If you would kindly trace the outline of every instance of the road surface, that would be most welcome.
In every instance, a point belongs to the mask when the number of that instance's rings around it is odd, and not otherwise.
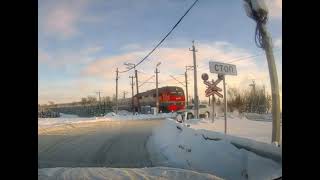
[[[129,168],[133,167],[137,168],[144,167],[149,167],[153,166],[149,153],[146,146],[149,136],[152,135],[152,128],[159,126],[163,120],[136,120],[134,121],[117,121],[103,122],[87,123],[71,124],[49,129],[45,129],[43,128],[38,130],[38,168],[63,167],[125,167]]]

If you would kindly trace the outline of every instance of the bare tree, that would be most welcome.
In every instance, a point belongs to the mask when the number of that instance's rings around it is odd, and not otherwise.
[[[88,103],[87,98],[83,97],[82,99],[81,97],[81,103],[82,105],[86,105]]]
[[[50,106],[54,105],[55,103],[52,101],[50,101],[48,102]]]
[[[88,96],[87,99],[88,104],[92,104],[97,102],[97,98],[94,96]]]

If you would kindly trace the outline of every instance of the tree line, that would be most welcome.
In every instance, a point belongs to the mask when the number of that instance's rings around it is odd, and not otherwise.
[[[79,101],[75,101],[70,103],[61,103],[57,104],[52,101],[49,101],[48,104],[41,104],[43,105],[38,104],[38,111],[42,112],[46,112],[50,111],[51,112],[62,113],[71,114],[75,114],[81,117],[88,117],[105,115],[107,113],[111,111],[115,103],[115,96],[111,98],[110,96],[101,97],[101,100],[94,96],[88,96],[86,97],[82,97]],[[40,113],[42,117],[44,113]]]

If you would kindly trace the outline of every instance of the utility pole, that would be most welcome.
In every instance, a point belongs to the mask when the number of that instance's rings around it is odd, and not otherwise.
[[[132,95],[132,101],[131,105],[132,103],[132,108],[131,108],[134,116],[134,84],[133,80],[134,76],[129,76],[130,79],[131,77],[131,81]]]
[[[198,95],[197,80],[197,71],[196,58],[196,54],[197,50],[196,50],[194,45],[194,41],[192,41],[193,45],[192,44],[192,49],[188,49],[193,52],[193,62],[194,66],[193,64],[194,74],[194,97],[195,113],[197,120],[199,117],[199,99]]]
[[[138,78],[138,74],[136,68],[136,64],[130,63],[124,63],[124,65],[126,65],[128,69],[129,69],[133,68],[135,73],[136,83],[136,90],[138,96],[139,91]],[[138,113],[139,111],[140,113],[140,107],[139,98],[137,98]]]
[[[185,81],[186,85],[185,83],[186,89],[186,101],[187,103],[185,104],[189,105],[188,89],[188,84],[187,71],[192,69],[194,67],[192,66],[185,66],[186,70],[185,73]]]
[[[187,73],[187,69],[185,72],[185,81],[186,95],[186,104],[189,105],[188,102],[188,84]]]
[[[248,86],[252,86],[253,93],[254,97],[256,93],[255,84],[255,80],[253,78],[252,82],[253,83]]]
[[[251,108],[251,112],[253,112],[253,108],[254,102],[256,95],[255,85],[255,81],[253,80],[252,79],[252,84],[248,85],[251,86],[252,86],[252,91],[251,106],[250,110]]]
[[[140,106],[138,94],[139,94],[138,78],[138,74],[136,69],[135,69],[135,73],[136,83],[136,90],[137,94],[136,92],[137,96],[137,101],[138,111],[140,114]],[[135,66],[133,67],[135,68]]]
[[[276,142],[280,143],[280,101],[279,88],[278,79],[275,62],[272,48],[271,43],[271,39],[266,31],[266,28],[264,24],[263,26],[263,30],[264,30],[263,34],[263,38],[265,42],[266,46],[266,48],[265,49],[268,63],[270,79],[271,84],[272,96],[272,111],[273,121],[272,138],[272,142]]]
[[[156,66],[156,71],[155,69],[156,77],[156,114],[158,114],[159,110],[159,99],[158,84],[158,73],[160,73],[160,71],[158,71],[158,67],[161,63],[160,61]]]
[[[125,99],[125,97],[128,92],[127,91],[123,91],[123,99]]]
[[[272,127],[272,142],[280,143],[280,102],[279,87],[276,66],[273,53],[272,40],[270,35],[267,30],[266,25],[268,18],[268,10],[266,5],[264,1],[258,1],[260,2],[249,0],[244,0],[246,13],[249,17],[253,19],[257,24],[255,38],[257,46],[265,50],[267,60],[268,64],[272,96],[272,114],[273,120]]]
[[[117,115],[118,112],[118,78],[119,80],[118,74],[119,70],[118,72],[118,67],[116,70],[116,111],[115,109]]]
[[[99,95],[99,110],[101,114],[101,108],[102,110],[101,105],[101,100],[100,91],[97,91],[99,92],[95,92]]]

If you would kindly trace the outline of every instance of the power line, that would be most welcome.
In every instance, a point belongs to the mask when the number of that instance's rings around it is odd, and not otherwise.
[[[172,78],[179,83],[184,86],[186,85],[184,84],[174,77],[175,76],[170,75],[171,79]]]
[[[259,53],[261,54],[257,54],[250,56],[241,56],[227,60],[221,60],[224,61],[228,61],[225,63],[231,63],[240,61],[250,59],[254,57],[262,56],[266,54],[263,53]],[[203,67],[209,68],[206,66],[208,65],[204,65],[197,68],[199,69],[203,69]],[[275,49],[274,52],[280,52],[281,49]]]
[[[140,64],[150,56],[164,41],[180,23],[182,20],[188,13],[198,1],[199,0],[195,0],[194,2],[184,14],[179,20],[166,35],[150,52],[141,60],[135,65],[138,66]],[[134,68],[132,67],[124,71],[118,72],[121,73],[122,73],[130,71],[130,70]]]
[[[233,59],[226,63],[238,62],[237,61],[248,59],[255,57],[261,56],[266,54],[262,53],[261,53],[259,54],[254,55],[247,57]],[[276,49],[273,51],[278,51],[278,53],[280,49]]]
[[[138,86],[140,87],[146,83],[149,83],[147,82],[155,76],[156,75],[153,75],[150,77],[141,84]]]

